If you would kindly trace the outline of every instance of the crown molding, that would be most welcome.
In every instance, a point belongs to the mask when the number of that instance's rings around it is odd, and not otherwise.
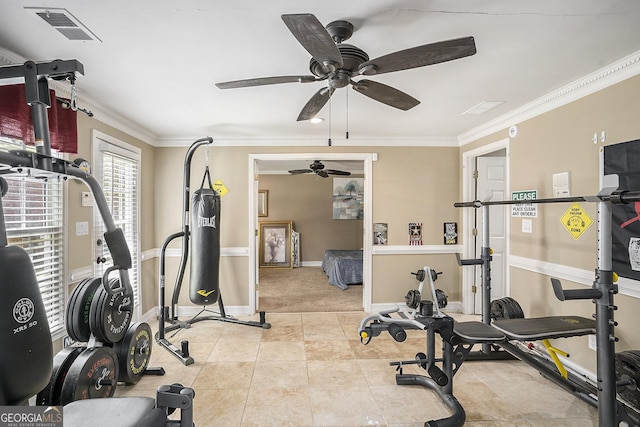
[[[511,126],[540,115],[562,106],[570,103],[640,74],[640,50],[617,61],[612,64],[530,102],[495,119],[487,122],[458,136],[460,147],[493,133],[507,129]]]
[[[100,106],[90,98],[79,93],[77,103],[79,107],[90,111],[94,114],[94,118],[107,125],[111,126],[136,138],[150,145],[154,146],[158,136],[144,128],[113,111]],[[0,66],[22,64],[28,60],[12,52],[0,47]],[[71,91],[68,83],[49,79],[49,87],[55,91],[57,95],[67,98],[71,98]],[[20,81],[10,82],[8,84],[23,83],[24,79],[16,79]]]
[[[341,147],[383,147],[387,146],[400,147],[459,147],[458,139],[454,137],[426,137],[424,138],[331,138],[332,146]],[[309,147],[317,146],[324,147],[328,145],[327,138],[236,138],[238,139],[222,138],[218,139],[213,136],[215,146],[273,147],[277,146],[284,147],[296,147],[300,146]],[[191,145],[194,141],[202,137],[194,137],[188,138],[179,137],[173,138],[163,138],[156,140],[155,147],[182,147]]]
[[[380,146],[409,147],[460,147],[494,133],[507,129],[513,125],[540,115],[640,74],[640,50],[599,70],[532,101],[497,118],[487,122],[455,137],[395,138],[331,138],[332,146]],[[155,147],[185,147],[201,137],[166,137],[162,138],[115,112],[100,106],[88,97],[79,94],[78,105],[93,112],[96,119]],[[260,139],[240,138],[236,139],[222,138],[213,138],[217,146],[247,146],[260,147],[289,146],[327,146],[327,138],[266,138]],[[0,66],[24,63],[25,59],[14,53],[0,47]],[[70,97],[70,90],[68,84],[50,80],[50,87],[63,96]]]

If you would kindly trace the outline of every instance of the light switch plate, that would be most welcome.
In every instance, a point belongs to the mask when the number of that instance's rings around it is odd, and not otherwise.
[[[81,236],[88,235],[89,233],[89,226],[88,222],[84,221],[86,222],[76,222],[76,236]]]
[[[88,207],[93,206],[93,200],[91,192],[82,192],[81,195],[81,205],[85,207]]]

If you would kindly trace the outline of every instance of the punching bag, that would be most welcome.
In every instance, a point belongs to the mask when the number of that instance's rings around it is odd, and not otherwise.
[[[219,270],[220,248],[220,196],[214,189],[202,187],[192,195],[190,221],[191,225],[190,238],[191,247],[190,276],[190,299],[192,303],[199,305],[207,305],[217,302],[219,295]]]

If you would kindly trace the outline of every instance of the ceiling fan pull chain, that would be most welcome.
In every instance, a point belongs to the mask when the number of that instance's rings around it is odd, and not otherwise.
[[[347,89],[346,94],[346,131],[345,136],[348,141],[349,137],[349,92]]]
[[[331,137],[332,131],[331,127],[332,121],[332,110],[331,105],[332,107],[332,101],[330,96],[328,100],[329,106],[329,114],[328,127],[329,131],[328,146],[332,146],[332,142]]]

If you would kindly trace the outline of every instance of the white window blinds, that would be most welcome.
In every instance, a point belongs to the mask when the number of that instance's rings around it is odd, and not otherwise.
[[[139,172],[139,155],[106,142],[99,138],[93,141],[98,144],[96,163],[96,177],[101,183],[107,204],[110,210],[116,226],[122,229],[130,251],[132,260],[132,268],[128,270],[131,285],[133,289],[135,305],[139,306],[139,272],[140,268],[139,237],[139,196],[138,192]],[[96,274],[102,275],[106,266],[112,265],[112,261],[105,243],[97,247],[98,256],[105,258],[106,262],[97,264]],[[104,241],[103,234],[105,230],[101,217],[97,215],[94,229],[96,233],[96,240]]]
[[[64,318],[65,303],[64,288],[64,226],[63,189],[62,180],[57,177],[50,177],[46,179],[37,179],[32,177],[3,175],[9,185],[9,191],[2,200],[9,244],[22,247],[29,255],[33,263],[47,315],[51,332],[53,337],[63,332],[65,327]],[[19,142],[3,140],[0,144],[1,148],[23,148]]]

